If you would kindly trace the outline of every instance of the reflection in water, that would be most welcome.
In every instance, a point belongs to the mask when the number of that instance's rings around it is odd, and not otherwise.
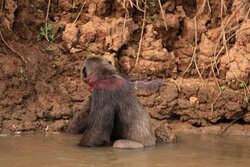
[[[76,135],[61,134],[37,135],[14,136],[0,137],[0,166],[3,167],[71,167],[126,167],[190,167],[219,167],[223,166],[228,167],[244,167],[250,164],[250,137],[228,137],[206,136],[191,136],[181,135],[181,140],[179,143],[160,145],[151,148],[132,150],[125,150],[113,149],[112,147],[94,148],[85,148],[77,146],[80,136]]]

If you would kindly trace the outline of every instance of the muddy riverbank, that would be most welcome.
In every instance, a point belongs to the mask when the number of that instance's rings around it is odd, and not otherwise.
[[[249,78],[250,54],[249,3],[245,0],[228,0],[221,8],[221,1],[213,1],[193,0],[189,1],[181,0],[174,1],[166,0],[161,1],[162,11],[157,0],[148,1],[144,18],[144,6],[141,0],[132,7],[128,0],[125,4],[118,0],[85,0],[72,1],[68,0],[52,1],[49,7],[47,30],[48,42],[45,37],[46,31],[45,26],[48,2],[44,0],[35,1],[27,0],[4,0],[2,6],[0,14],[0,29],[1,33],[0,48],[0,133],[27,132],[64,131],[73,114],[81,109],[90,93],[80,81],[79,74],[81,63],[86,57],[95,56],[104,57],[112,61],[122,74],[131,78],[142,79],[163,79],[161,89],[139,88],[135,86],[134,90],[151,116],[154,129],[158,136],[164,137],[168,132],[166,126],[178,131],[183,131],[191,133],[217,134],[240,135],[250,136]],[[138,64],[135,63],[139,52]]]

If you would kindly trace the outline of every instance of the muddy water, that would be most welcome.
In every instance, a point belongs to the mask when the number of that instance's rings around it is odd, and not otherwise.
[[[100,148],[87,148],[79,147],[75,144],[79,141],[79,136],[63,134],[49,134],[47,135],[33,135],[0,137],[0,167],[86,167],[126,167],[197,167],[219,167],[223,166],[228,167],[247,167],[250,163],[250,138],[244,137],[227,137],[205,136],[191,136],[181,135],[181,142],[173,144],[158,145],[153,148],[140,149],[136,150],[118,150],[110,147]]]

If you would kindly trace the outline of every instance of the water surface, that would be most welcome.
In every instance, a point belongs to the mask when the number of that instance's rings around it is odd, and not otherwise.
[[[125,150],[113,149],[112,147],[94,148],[83,148],[76,145],[79,141],[80,136],[76,135],[60,134],[42,134],[38,135],[33,135],[11,136],[0,137],[0,167],[86,167],[157,167],[219,167],[223,166],[228,167],[248,167],[250,163],[250,137],[228,137],[206,136],[193,136],[181,135],[181,142],[170,144],[162,144],[151,148],[132,150]]]

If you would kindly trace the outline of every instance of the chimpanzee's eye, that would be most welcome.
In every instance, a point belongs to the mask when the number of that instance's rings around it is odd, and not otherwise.
[[[110,61],[107,62],[112,65],[112,62]]]
[[[83,76],[86,78],[87,77],[86,68],[85,66],[82,70]]]

